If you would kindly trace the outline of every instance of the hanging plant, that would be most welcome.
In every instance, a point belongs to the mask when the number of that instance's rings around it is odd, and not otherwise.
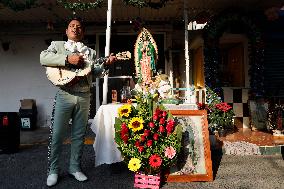
[[[38,0],[26,0],[25,2],[21,3],[17,2],[17,3],[11,0],[1,0],[1,4],[3,4],[5,8],[6,7],[7,7],[12,10],[18,12],[18,11],[22,11],[26,9],[35,8],[33,7],[37,7],[40,6],[36,4],[36,1]]]
[[[122,0],[126,3],[125,4],[134,6],[135,7],[141,8],[145,7],[149,7],[154,9],[158,9],[164,7],[165,5],[168,1],[173,1],[171,0],[157,0],[154,2],[153,2],[154,0]]]
[[[93,8],[101,7],[101,6],[103,2],[103,0],[97,0],[94,2],[84,3],[79,0],[77,1],[79,2],[67,2],[67,0],[57,0],[57,3],[61,4],[65,7],[63,8],[69,9],[73,11],[78,10],[82,11],[86,11],[90,9],[95,9]]]
[[[243,32],[247,35],[250,45],[249,54],[249,58],[250,70],[249,68],[251,96],[260,96],[264,94],[264,80],[263,76],[264,66],[264,43],[262,39],[262,34],[257,26],[251,18],[243,13],[230,11],[219,15],[209,22],[204,29],[204,45],[205,43],[204,52],[204,66],[205,78],[206,84],[216,92],[216,90],[220,90],[221,85],[220,82],[216,76],[218,74],[219,54],[219,39],[225,31],[226,29],[230,28],[230,24],[234,23],[238,23],[243,30]]]

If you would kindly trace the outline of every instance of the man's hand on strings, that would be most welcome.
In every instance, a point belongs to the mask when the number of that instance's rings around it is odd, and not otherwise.
[[[84,66],[84,60],[83,55],[80,55],[75,54],[71,55],[68,55],[67,57],[67,61],[68,63],[73,65],[76,66],[80,67]]]

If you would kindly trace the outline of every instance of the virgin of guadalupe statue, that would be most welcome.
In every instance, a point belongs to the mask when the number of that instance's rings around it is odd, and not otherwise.
[[[154,72],[155,74],[156,70],[156,64],[158,57],[158,51],[156,43],[153,38],[149,31],[145,28],[142,28],[142,30],[138,36],[135,44],[134,55],[135,62],[136,74],[138,78],[138,83],[147,84],[151,84],[152,82],[152,77]]]

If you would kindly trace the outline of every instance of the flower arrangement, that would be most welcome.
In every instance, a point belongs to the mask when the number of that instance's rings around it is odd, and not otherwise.
[[[233,126],[233,118],[234,114],[232,106],[225,102],[222,102],[221,98],[211,89],[207,87],[206,86],[207,104],[202,103],[198,103],[197,105],[198,109],[208,110],[207,111],[208,116],[209,130],[210,132],[219,131],[225,129],[231,129]]]
[[[182,132],[182,127],[175,121],[171,115],[163,106],[158,103],[158,94],[152,94],[149,92],[140,92],[136,95],[137,105],[135,106],[130,102],[121,106],[118,110],[118,116],[115,122],[115,140],[124,158],[124,160],[128,165],[128,169],[136,173],[141,172],[147,174],[157,174],[166,169],[169,169],[172,164],[176,161],[177,155],[180,151]]]
[[[234,114],[233,110],[231,106],[224,102],[222,102],[217,104],[212,108],[210,110],[210,114],[208,115],[209,123],[216,129],[214,130],[228,129],[232,127],[233,125],[233,118]],[[216,128],[217,127],[219,128]]]

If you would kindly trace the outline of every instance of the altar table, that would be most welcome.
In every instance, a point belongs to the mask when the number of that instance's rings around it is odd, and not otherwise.
[[[120,151],[117,149],[117,145],[114,140],[115,136],[115,129],[114,127],[115,119],[118,115],[118,108],[124,104],[113,104],[101,105],[98,110],[92,122],[91,127],[92,131],[96,134],[95,140],[93,145],[95,153],[96,158],[95,159],[95,166],[98,166],[102,164],[110,164],[123,161]],[[182,104],[180,105],[164,105],[168,110],[175,109],[195,109],[197,108],[195,104]]]
[[[117,148],[117,145],[114,140],[115,136],[115,129],[114,127],[115,119],[118,115],[118,108],[123,105],[121,104],[109,104],[105,105],[101,105],[98,110],[92,122],[91,127],[92,131],[96,134],[95,140],[93,145],[95,152],[95,166],[98,166],[102,164],[110,164],[118,162],[121,162],[123,159],[120,152]]]

